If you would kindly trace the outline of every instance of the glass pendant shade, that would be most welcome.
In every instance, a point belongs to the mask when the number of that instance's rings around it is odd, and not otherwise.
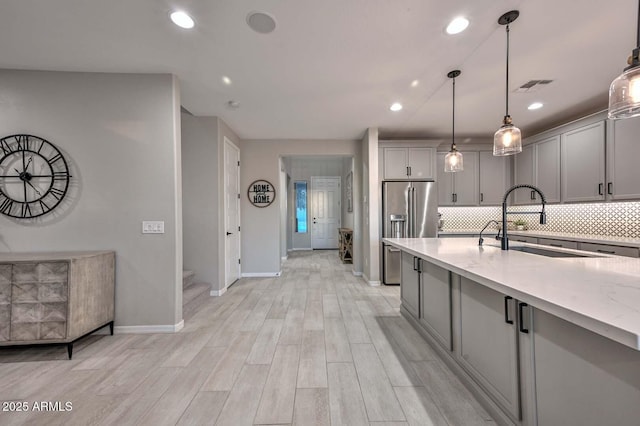
[[[522,146],[521,133],[520,129],[511,124],[510,119],[505,118],[505,122],[494,135],[494,141],[493,156],[506,156],[516,154],[522,152]]]
[[[445,165],[444,172],[454,172],[463,171],[463,157],[461,153],[454,148],[446,154],[445,159]]]
[[[611,119],[623,119],[635,117],[640,115],[640,65],[626,70],[611,83],[609,91],[609,102],[608,117]]]

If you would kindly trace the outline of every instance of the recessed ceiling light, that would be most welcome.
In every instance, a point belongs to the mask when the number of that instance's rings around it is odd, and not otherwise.
[[[190,29],[194,27],[194,21],[188,14],[183,11],[175,11],[170,14],[170,18],[173,22],[173,23],[182,28],[186,29]]]
[[[276,24],[275,19],[267,13],[261,12],[251,12],[246,16],[246,21],[250,28],[257,32],[262,34],[266,34],[270,33],[275,30]]]
[[[539,109],[543,107],[543,103],[539,102],[534,102],[528,106],[528,110],[535,110]]]
[[[226,85],[230,85],[232,84],[232,80],[227,76],[223,76],[222,78],[222,82]]]
[[[469,20],[464,17],[456,17],[449,23],[446,29],[446,32],[451,35],[457,34],[463,31],[467,28],[469,24]]]
[[[417,87],[419,84],[419,80],[413,80],[411,83],[411,87]]]
[[[395,102],[397,103],[393,103],[390,107],[390,110],[396,112],[402,110],[403,106],[399,103]]]

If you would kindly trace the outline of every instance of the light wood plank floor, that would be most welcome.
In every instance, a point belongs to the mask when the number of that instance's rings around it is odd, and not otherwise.
[[[67,360],[65,347],[2,348],[0,354],[0,408],[14,408],[6,401],[27,402],[29,412],[0,411],[0,425],[239,425],[270,424],[313,425],[442,425],[446,426],[495,425],[492,419],[399,313],[399,286],[371,287],[351,273],[351,266],[340,263],[336,251],[294,252],[284,264],[282,277],[241,279],[224,296],[215,298],[204,295],[185,312],[185,328],[178,334],[91,336],[75,344],[73,360]],[[41,401],[72,403],[72,411],[33,412],[34,403]]]

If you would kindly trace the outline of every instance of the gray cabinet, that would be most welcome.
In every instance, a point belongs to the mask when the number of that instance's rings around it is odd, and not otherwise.
[[[640,168],[637,161],[640,157],[640,143],[638,143],[638,135],[640,135],[640,118],[632,118],[632,119],[608,121],[607,159],[607,197],[612,200],[640,199]]]
[[[639,352],[542,311],[535,309],[533,313],[533,325],[530,331],[535,362],[535,389],[537,405],[538,426],[574,426],[631,425],[637,424],[640,417],[640,353]]]
[[[518,235],[510,234],[507,232],[508,239],[511,241],[516,241],[526,243],[534,244],[538,244],[538,238],[536,237]]]
[[[515,184],[529,184],[538,187],[545,195],[547,203],[557,203],[561,201],[560,182],[560,135],[545,139],[523,148],[523,152],[515,156]],[[539,195],[534,191],[528,191],[525,189],[515,190],[515,204],[535,204],[540,203]]]
[[[566,132],[561,135],[561,159],[562,198],[563,202],[591,201],[600,201],[605,199],[605,125],[604,120]]]
[[[510,186],[510,158],[501,156],[493,156],[492,151],[479,151],[479,185],[480,189],[479,200],[479,205],[501,205],[503,197],[506,191]]]
[[[461,276],[460,287],[460,329],[459,362],[463,367],[490,395],[515,422],[520,418],[519,366],[518,335],[516,320],[516,300]]]
[[[627,247],[621,246],[600,244],[594,243],[580,242],[577,247],[581,250],[615,255],[628,257],[632,257],[636,258],[640,257],[640,250],[635,247]]]
[[[383,170],[383,176],[385,180],[394,179],[430,179],[434,178],[435,149],[430,147],[388,147],[382,149],[383,159],[382,158]]]
[[[419,315],[420,294],[419,277],[420,259],[404,251],[401,254],[401,287],[400,289],[402,306],[417,319]]]
[[[70,357],[73,341],[109,323],[113,328],[114,314],[115,274],[115,254],[111,252],[80,252],[78,253],[35,253],[31,254],[7,253],[0,255],[0,346],[48,343],[67,343]]]
[[[479,173],[479,157],[478,152],[463,152],[463,160],[464,170],[460,172],[444,172],[444,164],[446,153],[437,153],[437,171],[438,193],[438,204],[441,206],[473,206],[479,204],[479,187],[478,183]]]
[[[560,240],[556,239],[542,238],[538,238],[538,244],[551,246],[556,247],[572,249],[578,249],[578,243],[574,241]]]
[[[452,289],[451,284],[450,271],[421,259],[421,266],[420,283],[421,287],[420,296],[420,322],[431,335],[446,349],[450,351],[453,349],[452,342],[452,320],[451,315],[452,309]]]

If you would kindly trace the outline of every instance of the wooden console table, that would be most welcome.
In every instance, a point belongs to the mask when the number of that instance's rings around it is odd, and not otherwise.
[[[75,341],[107,325],[113,335],[115,303],[115,251],[93,251],[91,252],[37,253],[0,253],[0,346],[47,344],[66,344],[70,360]]]
[[[346,228],[338,228],[339,236],[339,255],[340,259],[344,262],[353,262],[353,233],[352,229]]]

